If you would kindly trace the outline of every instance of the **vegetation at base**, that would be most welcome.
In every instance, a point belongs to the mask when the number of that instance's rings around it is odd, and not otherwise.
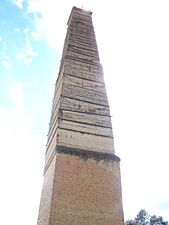
[[[135,218],[131,220],[127,220],[125,223],[125,225],[169,225],[168,221],[164,221],[162,217],[160,216],[155,216],[157,215],[150,216],[146,210],[145,209],[141,209]]]

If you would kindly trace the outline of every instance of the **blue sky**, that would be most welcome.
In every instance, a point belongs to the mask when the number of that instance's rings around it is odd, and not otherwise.
[[[5,225],[13,223],[18,225],[25,224],[36,224],[40,196],[42,187],[45,147],[55,82],[57,77],[63,43],[66,33],[66,24],[72,6],[84,7],[93,11],[93,18],[100,55],[104,70],[106,84],[111,110],[116,153],[122,159],[121,164],[123,195],[123,199],[125,218],[133,218],[140,208],[145,208],[152,214],[160,215],[169,220],[169,187],[168,174],[169,168],[168,157],[169,145],[168,141],[169,113],[168,97],[169,93],[168,83],[169,67],[169,32],[168,28],[169,14],[169,6],[168,1],[148,0],[136,1],[132,0],[126,1],[99,1],[65,0],[61,1],[53,0],[1,0],[0,5],[0,138],[0,171],[1,179],[0,206],[2,214],[1,223]],[[9,211],[12,213],[9,218]]]
[[[32,120],[32,126],[39,131],[45,128],[47,134],[47,126],[49,118],[45,121],[46,114],[49,115],[50,110],[46,111],[46,105],[42,103],[45,102],[50,105],[52,99],[49,100],[49,97],[53,91],[48,91],[49,85],[53,89],[54,85],[54,81],[57,77],[56,72],[59,65],[59,60],[56,53],[56,50],[48,45],[47,41],[43,37],[36,40],[33,36],[34,32],[36,32],[36,26],[35,19],[40,15],[32,13],[28,13],[27,10],[28,4],[25,2],[22,9],[18,7],[10,1],[5,1],[1,6],[1,27],[0,31],[1,43],[1,52],[0,56],[1,68],[0,98],[0,104],[6,107],[6,109],[11,110],[18,108],[18,105],[30,115]],[[55,77],[53,74],[55,71]]]
[[[36,32],[36,20],[40,15],[33,13],[28,13],[28,4],[26,1],[19,7],[11,1],[1,1],[0,6],[0,114],[1,154],[1,180],[2,184],[1,202],[0,206],[2,213],[1,223],[6,224],[16,223],[17,224],[23,224],[23,220],[28,217],[28,211],[30,215],[25,224],[36,224],[40,194],[42,190],[37,188],[36,183],[41,182],[43,174],[43,170],[44,156],[46,140],[46,136],[48,127],[51,103],[55,80],[57,76],[56,72],[59,64],[59,60],[55,49],[51,47],[43,37],[36,38],[32,35]],[[41,175],[36,175],[39,167]],[[39,151],[42,154],[40,159],[38,155]],[[8,211],[12,212],[9,218]],[[33,198],[35,198],[35,202],[32,202]]]

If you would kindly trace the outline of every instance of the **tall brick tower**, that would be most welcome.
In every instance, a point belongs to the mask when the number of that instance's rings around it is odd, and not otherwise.
[[[120,160],[115,154],[114,149],[111,120],[103,76],[102,66],[101,66],[91,17],[92,12],[73,7],[68,23],[68,28],[64,46],[59,75],[56,84],[50,122],[47,145],[44,175],[44,181],[40,205],[38,221],[38,225],[124,225],[123,217],[120,170],[119,164]]]

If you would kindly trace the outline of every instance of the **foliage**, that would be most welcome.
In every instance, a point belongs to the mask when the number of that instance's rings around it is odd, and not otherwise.
[[[151,215],[150,221],[150,225],[166,225],[169,223],[167,221],[163,221],[163,218],[160,216],[158,217],[154,215],[152,217]]]
[[[125,223],[125,225],[169,225],[167,221],[163,221],[163,218],[160,216],[155,216],[157,215],[150,216],[145,209],[141,209],[135,218],[131,220],[127,220]]]

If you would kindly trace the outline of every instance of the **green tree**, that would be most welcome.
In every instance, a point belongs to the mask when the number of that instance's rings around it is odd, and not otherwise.
[[[149,223],[149,216],[146,210],[145,209],[141,209],[137,215],[135,219],[136,224],[139,225],[148,225]]]
[[[168,222],[167,221],[163,221],[163,218],[161,216],[157,217],[158,216],[154,215],[150,217],[150,225],[168,225]]]
[[[169,225],[167,221],[164,221],[162,217],[160,216],[155,216],[157,215],[150,216],[145,209],[141,209],[137,215],[133,220],[127,220],[125,223],[125,225]]]
[[[136,224],[135,220],[127,220],[125,223],[125,225],[136,225]]]

